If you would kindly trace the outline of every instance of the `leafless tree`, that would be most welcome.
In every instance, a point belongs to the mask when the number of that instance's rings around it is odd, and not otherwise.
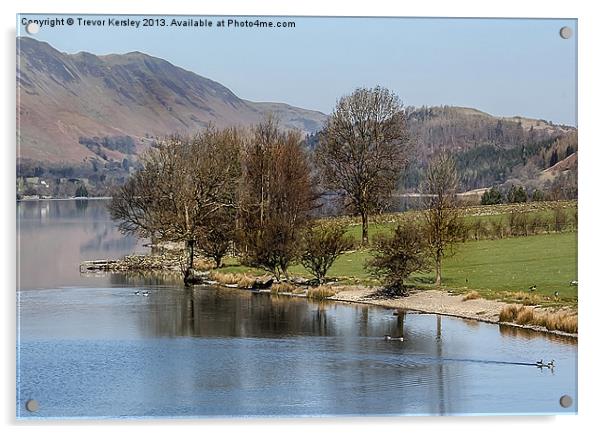
[[[310,213],[316,207],[316,195],[307,153],[302,144],[302,138],[299,133],[290,131],[286,132],[279,130],[277,120],[272,117],[268,118],[254,127],[252,137],[245,146],[240,195],[240,247],[244,261],[251,265],[271,271],[279,281],[281,274],[287,275],[288,268],[298,256],[300,236],[310,217]]]
[[[457,193],[459,181],[453,157],[445,151],[434,156],[426,171],[423,190],[427,209],[424,211],[425,231],[435,264],[435,286],[441,286],[441,275],[442,259],[446,252],[452,252],[453,245],[459,240],[463,225],[458,206]]]
[[[193,137],[171,136],[160,142],[142,158],[143,168],[132,176],[125,185],[117,190],[109,207],[112,217],[119,222],[119,228],[124,233],[135,234],[142,237],[151,237],[158,241],[184,241],[189,252],[188,266],[184,274],[185,283],[191,278],[194,256],[194,249],[197,234],[201,231],[211,231],[209,223],[213,215],[221,210],[235,205],[237,183],[240,176],[240,153],[242,141],[236,129],[217,130],[211,127]]]
[[[236,209],[228,207],[217,211],[199,231],[195,238],[197,246],[204,256],[214,260],[216,268],[221,268],[223,264],[222,261],[231,249],[236,237]]]
[[[405,115],[398,97],[385,88],[377,87],[371,89],[359,88],[350,95],[339,100],[322,133],[316,149],[316,159],[325,187],[342,195],[352,210],[362,217],[362,244],[368,244],[368,219],[370,214],[383,208],[395,187],[408,158],[409,138],[406,126]]]

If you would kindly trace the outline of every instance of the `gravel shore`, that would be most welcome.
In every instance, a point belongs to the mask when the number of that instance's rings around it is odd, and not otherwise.
[[[453,295],[441,290],[428,290],[412,291],[408,297],[385,297],[379,294],[378,289],[363,287],[345,287],[328,299],[337,301],[367,304],[416,311],[425,313],[438,314],[493,323],[499,323],[499,311],[508,304],[500,301],[482,299],[482,298],[463,301],[463,295]],[[542,327],[509,323],[502,323],[513,326],[565,336],[577,337],[577,334],[568,333],[555,330],[550,331]],[[337,286],[332,289],[338,290]]]

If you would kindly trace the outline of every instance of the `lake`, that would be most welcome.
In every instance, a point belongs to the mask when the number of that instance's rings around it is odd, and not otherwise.
[[[158,275],[98,274],[79,275],[79,262],[89,259],[109,259],[147,250],[139,240],[121,235],[109,218],[103,200],[21,202],[17,204],[18,240],[17,418],[114,418],[381,415],[529,414],[575,413],[577,409],[577,343],[574,339],[456,318],[408,312],[395,316],[393,310],[355,304],[310,302],[302,298],[278,297],[239,290],[206,287],[184,288],[178,279]],[[554,371],[527,365],[541,359],[556,361]],[[29,413],[24,406],[28,399],[39,401],[39,411]],[[560,407],[559,398],[566,394],[574,398],[571,408]],[[385,334],[405,336],[404,342],[384,341]],[[134,293],[142,290],[150,292],[148,298]]]

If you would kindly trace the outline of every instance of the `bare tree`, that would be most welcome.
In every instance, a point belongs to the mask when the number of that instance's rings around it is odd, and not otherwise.
[[[346,235],[347,225],[339,224],[332,222],[324,222],[309,226],[303,235],[302,246],[302,252],[300,256],[300,261],[304,268],[308,270],[318,281],[319,284],[324,283],[324,279],[328,271],[338,257],[353,246],[353,239],[348,235]]]
[[[199,249],[205,257],[215,260],[215,268],[221,268],[223,264],[222,261],[231,249],[236,237],[236,210],[233,208],[223,208],[215,213],[208,221],[207,225],[202,228],[195,237],[196,243]]]
[[[287,275],[288,268],[298,256],[300,236],[309,219],[311,210],[315,208],[316,194],[306,151],[303,147],[301,134],[294,132],[283,132],[278,129],[278,123],[273,117],[269,117],[253,128],[253,138],[246,144],[244,153],[240,200],[240,240],[243,259],[249,264],[272,272],[279,281],[281,274]]]
[[[187,284],[192,274],[196,236],[202,229],[206,232],[211,230],[209,223],[213,215],[221,210],[235,205],[237,183],[240,176],[240,151],[242,142],[238,133],[234,128],[221,131],[210,128],[193,137],[172,136],[160,142],[142,158],[143,168],[132,176],[125,185],[117,190],[109,207],[113,219],[118,220],[120,231],[144,237],[151,237],[159,242],[164,241],[184,241],[189,252],[188,266],[184,270],[184,279]]]
[[[362,217],[362,242],[365,246],[368,242],[368,218],[370,214],[383,208],[395,187],[407,160],[409,137],[406,126],[405,115],[398,97],[385,88],[377,87],[372,89],[358,88],[350,95],[340,99],[329,119],[316,148],[316,160],[326,188],[339,193],[353,211]]]
[[[424,212],[425,228],[426,234],[435,264],[436,275],[435,280],[436,287],[441,285],[441,277],[442,259],[446,252],[452,252],[453,244],[459,240],[462,226],[457,199],[457,193],[459,182],[454,160],[450,154],[443,152],[434,157],[427,168],[423,188],[423,192],[427,208]]]

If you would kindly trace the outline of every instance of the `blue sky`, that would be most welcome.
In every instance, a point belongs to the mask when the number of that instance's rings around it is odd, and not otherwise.
[[[454,105],[472,107],[497,115],[520,115],[576,126],[576,21],[553,19],[442,19],[420,18],[291,18],[265,17],[261,20],[295,20],[295,29],[148,27],[144,29],[70,26],[44,27],[34,37],[48,42],[56,48],[69,53],[84,51],[101,54],[141,51],[161,58],[225,85],[240,97],[255,101],[277,101],[330,113],[338,98],[353,91],[356,87],[382,85],[397,93],[405,105]],[[575,35],[566,41],[559,36],[561,26],[571,26]],[[29,15],[25,18],[74,17],[78,15]],[[18,34],[25,34],[23,26],[18,22]],[[206,17],[215,23],[222,17]]]

